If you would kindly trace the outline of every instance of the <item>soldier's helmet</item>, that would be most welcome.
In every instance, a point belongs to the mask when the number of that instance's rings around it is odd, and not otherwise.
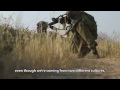
[[[46,32],[48,27],[48,22],[42,21],[41,21],[37,23],[37,31],[38,33],[42,32]]]
[[[68,17],[69,18],[73,19],[77,16],[75,15],[80,15],[80,12],[82,11],[67,11],[66,14]]]

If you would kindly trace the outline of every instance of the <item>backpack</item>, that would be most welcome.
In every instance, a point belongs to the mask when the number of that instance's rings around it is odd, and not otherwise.
[[[85,12],[83,12],[83,18],[82,19],[84,20],[82,20],[86,26],[90,29],[90,31],[96,40],[98,36],[97,31],[97,25],[95,20],[93,16]]]

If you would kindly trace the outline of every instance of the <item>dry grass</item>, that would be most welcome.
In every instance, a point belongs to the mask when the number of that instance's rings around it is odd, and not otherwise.
[[[116,40],[119,40],[119,37],[115,37],[115,36],[118,34],[114,35],[114,37],[108,37],[107,35],[105,36],[106,35],[102,36],[101,37],[103,38],[99,38],[98,41],[99,44],[98,49],[99,52],[101,57],[108,58],[109,59],[113,58],[114,59],[119,59],[120,57],[120,49],[119,51],[120,47],[120,42]]]
[[[120,45],[120,42],[112,40],[107,39],[109,38],[99,39],[98,42],[99,43],[98,50],[99,52],[101,57],[103,57],[106,59],[105,61],[91,60],[86,57],[84,60],[78,60],[76,56],[70,52],[70,41],[66,39],[61,39],[61,38],[58,34],[56,39],[52,39],[52,37],[48,36],[44,36],[36,33],[32,31],[28,31],[28,30],[23,28],[16,31],[12,28],[4,26],[0,26],[0,71],[2,72],[1,77],[4,78],[10,78],[12,74],[13,76],[16,75],[14,71],[20,69],[20,70],[25,69],[31,69],[29,70],[36,69],[80,69],[103,69],[109,72],[111,72],[110,70],[118,67],[114,67],[116,64],[114,61],[118,62],[117,64],[119,65],[119,61],[118,58],[120,58],[120,53],[119,49]],[[83,78],[97,78],[95,75],[88,74],[86,73]],[[104,76],[97,77],[100,78],[100,77],[104,78],[110,78],[106,76]],[[113,64],[108,62],[112,62],[113,58],[114,59]],[[113,67],[110,66],[111,64]],[[41,77],[39,76],[38,76],[39,78]]]

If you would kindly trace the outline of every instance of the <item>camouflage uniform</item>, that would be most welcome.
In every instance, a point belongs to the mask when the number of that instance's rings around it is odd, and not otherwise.
[[[79,57],[83,57],[88,53],[91,51],[92,51],[94,55],[98,58],[99,58],[98,52],[97,52],[96,48],[97,44],[95,40],[96,40],[98,35],[97,32],[97,26],[93,16],[90,15],[82,11],[68,11],[67,14],[70,19],[71,17],[71,22],[72,28],[71,30],[74,36],[73,39],[73,44],[74,42],[73,46],[74,44],[73,48],[78,50],[79,53],[78,54]],[[70,16],[68,15],[72,13],[74,15],[72,16],[73,15]]]

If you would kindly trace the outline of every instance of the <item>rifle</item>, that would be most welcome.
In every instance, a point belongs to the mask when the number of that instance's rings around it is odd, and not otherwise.
[[[67,17],[67,14],[62,14],[64,15],[61,15],[56,18],[52,18],[52,21],[54,21],[48,24],[50,28],[56,30],[61,30],[57,28],[51,25],[53,25],[59,23],[63,24],[66,23],[71,24],[71,19]],[[71,26],[67,26],[69,27],[66,27],[66,31],[67,30],[65,34],[63,36],[68,34],[71,30]],[[69,29],[68,30],[68,28],[69,28]]]
[[[52,18],[52,21],[54,21],[48,24],[50,27],[55,24],[57,23],[61,23],[62,24],[66,23],[70,24],[71,23],[71,19],[67,17],[67,14],[62,14],[64,15],[61,15],[56,18]]]

